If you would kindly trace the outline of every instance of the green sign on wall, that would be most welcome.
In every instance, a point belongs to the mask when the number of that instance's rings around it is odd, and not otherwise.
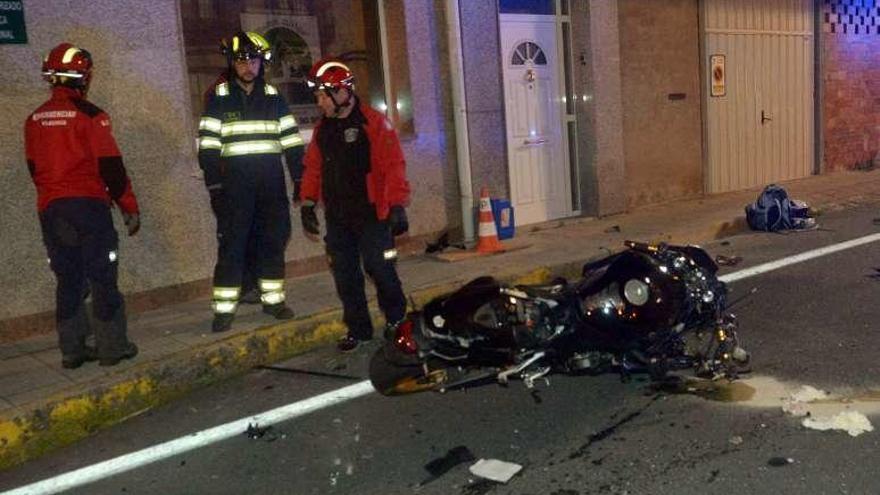
[[[24,16],[23,1],[10,1],[0,0],[0,44],[20,44],[27,43],[27,36]]]

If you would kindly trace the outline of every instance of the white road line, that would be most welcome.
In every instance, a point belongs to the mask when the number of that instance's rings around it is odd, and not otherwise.
[[[0,495],[51,495],[134,469],[242,434],[251,423],[267,426],[282,422],[373,393],[373,387],[369,381],[364,381],[246,418],[238,420],[157,445],[6,492]],[[809,251],[721,276],[721,280],[728,283],[776,270],[791,265],[880,240],[880,234],[874,234],[841,243]]]
[[[873,234],[867,236],[809,251],[735,272],[720,276],[719,279],[727,283],[751,277],[791,265],[799,263],[844,250],[874,242],[880,241],[880,234]]]
[[[2,495],[45,495],[54,494],[115,475],[195,449],[239,435],[246,431],[249,424],[258,424],[262,427],[288,420],[372,393],[374,389],[369,381],[365,381],[335,390],[304,400],[264,412],[260,414],[231,422],[112,459],[6,492]]]

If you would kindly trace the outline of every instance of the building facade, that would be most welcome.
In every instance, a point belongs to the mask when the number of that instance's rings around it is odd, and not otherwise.
[[[3,298],[0,304],[0,339],[52,326],[53,278],[47,269],[35,209],[35,194],[23,160],[22,122],[48,95],[39,73],[41,56],[61,40],[91,50],[97,66],[90,98],[113,117],[115,132],[143,210],[143,231],[138,237],[121,239],[121,285],[135,311],[167,302],[206,296],[216,249],[214,222],[197,164],[194,132],[206,91],[225,68],[218,41],[241,29],[261,32],[274,44],[276,58],[266,77],[283,91],[307,138],[317,116],[303,78],[311,63],[330,54],[344,57],[354,69],[360,96],[385,111],[400,133],[413,189],[409,247],[417,250],[446,230],[457,238],[472,236],[475,198],[482,186],[512,201],[518,226],[576,216],[603,216],[666,201],[759,186],[769,182],[872,165],[880,148],[880,5],[876,0],[243,0],[70,1],[63,11],[51,0],[27,0],[25,7],[27,44],[0,44],[3,115],[0,226]],[[297,217],[287,254],[289,275],[324,269],[323,247],[304,241]]]

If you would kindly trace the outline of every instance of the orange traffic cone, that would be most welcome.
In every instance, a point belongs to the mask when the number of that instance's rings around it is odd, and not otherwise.
[[[498,238],[496,226],[492,210],[488,189],[486,186],[481,189],[479,216],[478,242],[475,250],[480,253],[486,254],[504,251],[504,248]]]

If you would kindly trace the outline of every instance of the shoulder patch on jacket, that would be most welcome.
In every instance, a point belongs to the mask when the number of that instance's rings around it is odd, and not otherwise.
[[[228,96],[230,92],[228,82],[224,82],[219,84],[215,87],[215,95],[218,96]]]
[[[264,87],[264,91],[266,95],[278,95],[279,93],[276,87],[268,83],[265,83]]]
[[[79,111],[87,115],[88,117],[93,118],[104,111],[89,101],[82,99],[74,99],[73,103]]]

